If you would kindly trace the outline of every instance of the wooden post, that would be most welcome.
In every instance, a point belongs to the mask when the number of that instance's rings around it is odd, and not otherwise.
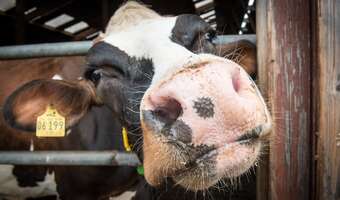
[[[269,160],[266,167],[262,168],[260,167],[258,179],[258,199],[283,200],[304,200],[310,198],[311,142],[311,86],[311,56],[310,43],[311,39],[310,22],[310,1],[306,0],[261,0],[257,2],[257,38],[258,52],[259,84],[263,92],[268,98],[268,103],[274,119],[273,136],[269,144]]]
[[[316,0],[316,12],[314,16],[316,26],[315,35],[316,49],[315,53],[316,61],[316,70],[314,74],[316,90],[313,96],[316,101],[314,104],[316,123],[314,130],[318,136],[316,139],[317,149],[316,183],[316,199],[340,200],[340,1],[336,0]]]
[[[268,15],[267,10],[268,3],[267,0],[256,1],[256,31],[257,41],[257,48],[258,80],[258,84],[263,95],[264,95],[265,99],[269,100],[268,93],[269,93],[268,89],[269,89],[268,83],[267,63],[268,58],[267,56],[268,46],[267,31],[268,33],[267,19]],[[268,200],[269,196],[269,158],[268,154],[264,154],[261,159],[261,161],[257,169],[257,180],[256,187],[257,195],[256,200]],[[265,153],[269,153],[269,144],[265,151]]]

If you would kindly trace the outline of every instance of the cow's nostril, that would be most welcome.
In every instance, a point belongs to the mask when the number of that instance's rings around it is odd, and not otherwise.
[[[154,114],[158,119],[159,120],[166,124],[171,124],[176,121],[178,117],[182,114],[183,111],[180,103],[176,100],[172,98],[171,98],[164,100],[164,104],[157,106],[154,111]]]
[[[233,87],[236,92],[239,92],[240,88],[241,80],[240,69],[237,69],[234,73],[233,75],[232,73],[232,81]]]

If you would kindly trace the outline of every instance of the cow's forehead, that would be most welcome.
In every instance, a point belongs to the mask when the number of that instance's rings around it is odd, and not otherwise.
[[[139,23],[135,26],[126,28],[122,27],[123,28],[119,31],[109,33],[104,39],[105,42],[110,44],[128,53],[133,56],[140,57],[146,56],[150,49],[146,48],[151,43],[155,43],[159,44],[167,41],[171,37],[172,31],[175,25],[177,17],[163,17],[161,18],[144,20]]]
[[[176,67],[180,67],[184,62],[188,62],[195,54],[188,50],[183,46],[171,40],[172,35],[175,28],[178,17],[159,17],[161,18],[143,20],[135,26],[126,28],[119,31],[108,34],[103,40],[105,42],[125,52],[128,56],[137,58],[138,59],[151,59],[153,63],[155,73],[153,79],[155,82],[170,70],[175,70]]]

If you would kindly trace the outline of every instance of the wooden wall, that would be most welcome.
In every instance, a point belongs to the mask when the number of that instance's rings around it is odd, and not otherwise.
[[[268,99],[268,103],[271,108],[274,118],[273,138],[269,144],[269,156],[263,158],[264,162],[258,170],[258,192],[257,199],[262,200],[268,199],[273,200],[298,200],[302,199],[325,200],[340,200],[340,194],[340,0],[288,0],[284,1],[268,0],[257,1],[257,34],[259,77],[259,84]]]
[[[313,107],[315,111],[314,115],[315,119],[315,125],[313,128],[316,135],[315,141],[316,165],[314,191],[315,199],[340,200],[340,0],[316,0],[315,5],[315,12],[314,16],[315,22],[315,34],[314,38],[315,44],[315,72],[313,73],[315,86],[313,91],[315,91],[313,96],[315,100]]]
[[[258,194],[257,199],[262,200],[266,199],[275,200],[302,200],[310,198],[311,174],[311,150],[312,146],[311,121],[311,91],[312,87],[311,76],[311,50],[310,1],[306,0],[259,0],[257,3],[257,38],[258,52],[259,84],[268,99],[268,103],[274,118],[273,136],[269,144],[269,160],[259,168],[258,185]]]

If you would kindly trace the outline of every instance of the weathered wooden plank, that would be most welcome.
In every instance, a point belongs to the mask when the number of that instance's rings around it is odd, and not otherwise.
[[[316,31],[317,25],[316,21],[317,17],[317,11],[316,0],[312,0],[311,7],[311,62],[311,66],[312,70],[311,75],[312,82],[311,99],[311,117],[312,115],[311,124],[311,138],[312,142],[311,151],[311,178],[310,180],[311,186],[310,190],[311,200],[317,200],[318,192],[316,188],[316,172],[318,159],[317,150],[318,134],[319,136],[318,129],[318,123],[317,112],[319,107],[318,105],[319,101],[318,90],[318,85],[319,87],[318,80],[319,74],[317,69],[318,67],[317,60],[317,36]]]
[[[318,132],[317,145],[317,156],[316,179],[317,199],[337,200],[340,199],[340,1],[336,0],[317,0],[316,3],[316,42],[316,53],[317,61],[315,77],[317,91],[314,95],[317,101],[314,106],[315,110],[315,115],[317,119],[317,125],[315,131]]]
[[[310,5],[308,0],[287,0],[283,1],[269,0],[257,1],[257,37],[259,74],[260,78],[259,83],[268,98],[268,103],[272,111],[274,119],[273,136],[270,142],[269,159],[268,167],[269,171],[268,183],[260,183],[267,180],[260,174],[259,185],[259,189],[268,189],[268,191],[257,191],[268,196],[264,198],[275,200],[281,200],[310,199],[310,150],[311,146],[310,127],[311,112],[310,105],[310,92],[311,88],[310,73],[311,60],[310,53],[310,41],[311,37],[310,30]],[[258,199],[262,199],[258,195]]]
[[[267,10],[268,3],[267,0],[262,0],[260,1],[256,1],[256,21],[257,51],[258,77],[258,84],[263,95],[265,99],[268,99],[268,95],[267,91],[269,87],[268,86],[267,75],[268,77],[267,68],[267,63],[268,57],[267,50],[268,52],[267,34],[268,30],[267,19],[268,15]],[[269,159],[268,154],[264,154],[262,157],[258,167],[257,168],[257,180],[256,184],[257,188],[257,195],[256,199],[261,200],[268,200],[269,196],[268,197],[269,187]],[[269,152],[268,148],[264,151]]]

